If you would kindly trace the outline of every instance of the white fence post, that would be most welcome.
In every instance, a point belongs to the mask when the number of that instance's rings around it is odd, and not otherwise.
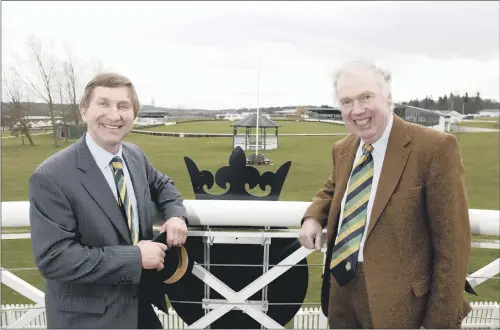
[[[499,329],[500,327],[500,304],[497,302],[495,302],[493,307],[492,320],[492,325],[494,325],[490,328]]]
[[[323,313],[320,307],[319,310],[319,328],[322,329],[328,329],[328,320],[326,316]]]

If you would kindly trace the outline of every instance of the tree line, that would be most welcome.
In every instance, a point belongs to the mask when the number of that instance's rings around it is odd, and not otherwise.
[[[451,93],[448,95],[439,96],[436,101],[432,96],[428,96],[420,100],[416,99],[401,103],[404,105],[414,106],[430,110],[454,110],[460,113],[467,114],[476,113],[484,109],[500,109],[500,103],[491,99],[484,99],[481,97],[479,91],[474,97],[469,97],[469,95],[466,91],[463,95]]]

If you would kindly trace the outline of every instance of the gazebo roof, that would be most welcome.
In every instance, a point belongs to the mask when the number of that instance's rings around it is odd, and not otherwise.
[[[231,126],[236,127],[256,127],[257,125],[257,114],[252,114],[232,124],[231,125]],[[259,127],[279,127],[282,126],[273,121],[259,114]]]

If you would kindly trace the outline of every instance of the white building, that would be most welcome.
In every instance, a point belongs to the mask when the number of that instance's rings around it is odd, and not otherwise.
[[[240,120],[245,118],[251,115],[256,114],[256,112],[244,112],[240,113],[236,112],[229,112],[225,114],[218,114],[216,115],[216,119],[227,120],[231,121]],[[260,115],[269,119],[271,119],[270,118],[269,114],[259,111]]]
[[[143,126],[156,125],[161,125],[165,124],[168,120],[168,118],[167,113],[163,111],[141,110],[139,113],[138,117],[135,119],[134,124]]]
[[[484,117],[500,117],[500,109],[486,109],[479,111],[477,114],[477,116]]]
[[[443,114],[439,112],[416,107],[407,105],[394,104],[394,113],[406,121],[418,124],[424,126],[447,132],[451,131],[451,116]]]
[[[460,113],[454,110],[436,110],[436,112],[442,115],[451,117],[450,118],[450,122],[453,123],[460,123],[464,116]]]

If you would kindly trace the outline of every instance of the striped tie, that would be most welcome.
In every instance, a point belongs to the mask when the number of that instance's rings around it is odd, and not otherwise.
[[[366,222],[367,207],[371,190],[373,175],[373,158],[371,154],[373,150],[372,145],[364,144],[362,155],[351,175],[348,191],[344,208],[342,224],[338,234],[332,254],[330,268],[339,285],[344,285],[355,276],[356,267],[361,239],[363,235]]]
[[[138,241],[138,224],[134,221],[134,217],[132,205],[127,193],[125,178],[123,170],[123,166],[122,161],[119,157],[114,157],[111,161],[111,165],[113,169],[114,174],[114,178],[116,185],[118,193],[118,201],[119,205],[127,220],[128,225],[130,232],[131,238],[133,245],[136,245]]]

